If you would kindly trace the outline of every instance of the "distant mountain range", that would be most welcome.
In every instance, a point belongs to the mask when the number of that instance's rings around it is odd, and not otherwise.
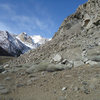
[[[2,55],[7,56],[19,56],[20,54],[24,54],[26,52],[31,49],[35,49],[40,46],[40,45],[45,43],[46,42],[50,40],[48,39],[46,39],[38,35],[33,36],[29,36],[24,32],[18,35],[12,34],[7,31],[0,31],[0,56],[4,56]]]

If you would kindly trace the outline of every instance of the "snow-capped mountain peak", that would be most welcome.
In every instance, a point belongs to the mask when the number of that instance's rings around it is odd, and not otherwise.
[[[30,49],[30,48],[25,45],[21,42],[15,37],[11,35],[8,31],[0,31],[0,47],[1,47],[5,50],[10,54],[14,56],[16,55],[17,56],[23,53],[24,53]]]
[[[29,36],[24,32],[20,34],[16,37],[16,38],[20,40],[21,42],[27,46],[32,49],[34,49],[41,45],[42,44],[43,44],[48,41],[50,40],[45,38],[44,38],[39,35]]]
[[[50,40],[45,38],[44,38],[39,35],[33,35],[35,36],[31,36],[34,42],[34,43],[43,44],[48,41]]]
[[[17,56],[26,52],[31,49],[35,49],[40,46],[40,45],[45,43],[46,42],[50,40],[48,39],[46,39],[40,36],[41,35],[28,36],[27,33],[24,32],[18,35],[9,33],[8,31],[0,31],[0,47],[7,51],[8,53],[14,56],[17,55]]]

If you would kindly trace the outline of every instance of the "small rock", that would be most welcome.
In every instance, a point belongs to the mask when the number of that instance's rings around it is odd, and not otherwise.
[[[79,91],[79,88],[78,87],[74,87],[73,91],[74,90],[75,91]]]
[[[82,92],[83,91],[85,94],[89,94],[91,92],[86,88],[88,87],[83,86],[80,88]]]
[[[0,90],[5,89],[3,86],[0,86]]]
[[[4,74],[8,72],[7,70],[6,70],[1,73]]]
[[[25,74],[25,72],[20,73],[21,76],[24,76]]]
[[[73,65],[72,61],[71,63],[70,61],[66,66],[65,70],[66,69],[72,69]]]
[[[30,76],[29,74],[29,78],[37,77],[35,75],[31,74]]]
[[[44,71],[40,73],[42,74],[40,75],[45,76],[45,72]]]
[[[54,90],[54,94],[56,94],[56,90]]]
[[[83,81],[82,83],[83,85],[87,85],[89,84],[85,81]]]
[[[91,92],[87,89],[85,89],[84,92],[85,94],[89,94]]]
[[[16,87],[19,87],[17,88],[24,86],[24,84],[17,84]]]
[[[31,85],[32,84],[32,80],[28,80],[27,83],[27,85]]]
[[[7,77],[3,80],[8,81],[12,80],[11,79],[11,77]]]
[[[96,86],[94,85],[96,84],[91,83],[89,86],[90,89],[94,90]]]
[[[4,68],[9,68],[9,64],[6,64],[5,66],[4,64]]]
[[[10,91],[7,89],[5,88],[0,90],[0,94],[8,94]]]
[[[63,87],[62,90],[62,91],[67,90],[67,87]]]

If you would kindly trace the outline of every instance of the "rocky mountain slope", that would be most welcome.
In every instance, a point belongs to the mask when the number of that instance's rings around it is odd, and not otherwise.
[[[23,64],[29,62],[39,63],[45,60],[46,60],[51,63],[63,63],[63,61],[71,62],[72,64],[73,65],[77,63],[77,62],[81,64],[91,63],[97,63],[99,62],[100,54],[100,33],[99,35],[100,29],[100,13],[99,8],[100,10],[100,4],[99,0],[90,0],[85,4],[81,5],[74,14],[66,18],[63,22],[58,30],[55,34],[52,40],[53,41],[50,41],[44,45],[41,46],[35,50],[32,50],[28,53],[19,57],[19,58],[11,62],[11,64],[16,63],[17,65],[19,64]]]

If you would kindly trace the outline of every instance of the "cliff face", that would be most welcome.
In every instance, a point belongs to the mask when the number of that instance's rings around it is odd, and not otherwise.
[[[0,56],[13,56],[10,54],[1,47],[0,48]]]
[[[57,54],[59,54],[60,55],[62,59],[66,59],[69,61],[73,61],[80,60],[84,62],[84,59],[91,59],[91,57],[90,56],[94,54],[97,55],[97,53],[100,54],[100,1],[98,0],[89,0],[88,2],[82,5],[80,5],[76,12],[70,16],[65,19],[58,30],[55,34],[52,40],[44,45],[41,46],[35,50],[28,53],[24,55],[23,55],[17,59],[16,60],[16,64],[20,64],[30,62],[36,62],[38,63],[44,60],[49,60],[47,61],[52,62],[52,57],[53,57]],[[82,56],[85,51],[86,53],[86,57]],[[12,63],[15,62],[14,60]],[[21,60],[22,59],[24,60]]]

